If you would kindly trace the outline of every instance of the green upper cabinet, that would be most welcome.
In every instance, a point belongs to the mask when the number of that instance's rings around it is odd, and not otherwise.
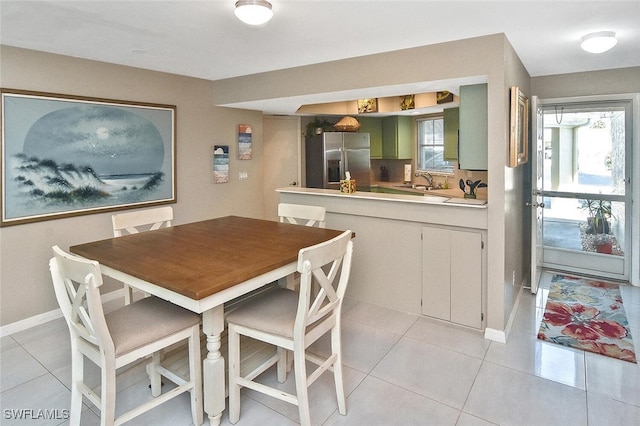
[[[382,158],[382,120],[379,118],[358,116],[358,120],[360,124],[359,133],[370,133],[370,157],[376,159]]]
[[[460,86],[459,121],[459,141],[458,158],[459,168],[465,170],[487,170],[488,160],[487,161],[488,149],[488,105],[487,84]]]
[[[448,161],[457,162],[458,158],[458,143],[459,121],[459,108],[449,108],[444,110],[443,114],[444,128],[444,160]]]
[[[389,159],[412,159],[415,146],[415,141],[413,135],[413,118],[406,116],[390,116],[382,118],[382,158]]]

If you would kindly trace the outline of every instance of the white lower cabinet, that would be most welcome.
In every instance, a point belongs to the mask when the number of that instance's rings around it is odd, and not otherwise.
[[[482,328],[482,309],[483,245],[481,232],[467,231],[443,227],[423,227],[422,233],[423,257],[422,283],[423,287],[422,296],[422,311],[424,315],[479,329]]]

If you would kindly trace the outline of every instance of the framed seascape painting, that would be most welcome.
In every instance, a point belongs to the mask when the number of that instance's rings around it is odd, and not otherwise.
[[[0,177],[2,186],[2,226],[136,207],[172,203],[176,201],[175,163],[175,106],[121,101],[6,89],[1,89],[2,152]]]

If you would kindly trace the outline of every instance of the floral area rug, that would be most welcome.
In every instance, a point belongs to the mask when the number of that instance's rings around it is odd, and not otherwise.
[[[637,363],[636,356],[627,318],[625,313],[619,288],[617,284],[564,275],[554,275],[543,317],[537,337],[542,340],[600,354],[630,362]]]

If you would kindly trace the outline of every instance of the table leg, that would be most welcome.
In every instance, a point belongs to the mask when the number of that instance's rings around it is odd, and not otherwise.
[[[220,305],[203,313],[203,331],[206,336],[208,353],[203,362],[204,409],[208,416],[211,426],[216,426],[220,425],[222,414],[225,408],[225,376],[224,359],[220,351],[221,345],[221,334],[224,330],[224,306]]]

